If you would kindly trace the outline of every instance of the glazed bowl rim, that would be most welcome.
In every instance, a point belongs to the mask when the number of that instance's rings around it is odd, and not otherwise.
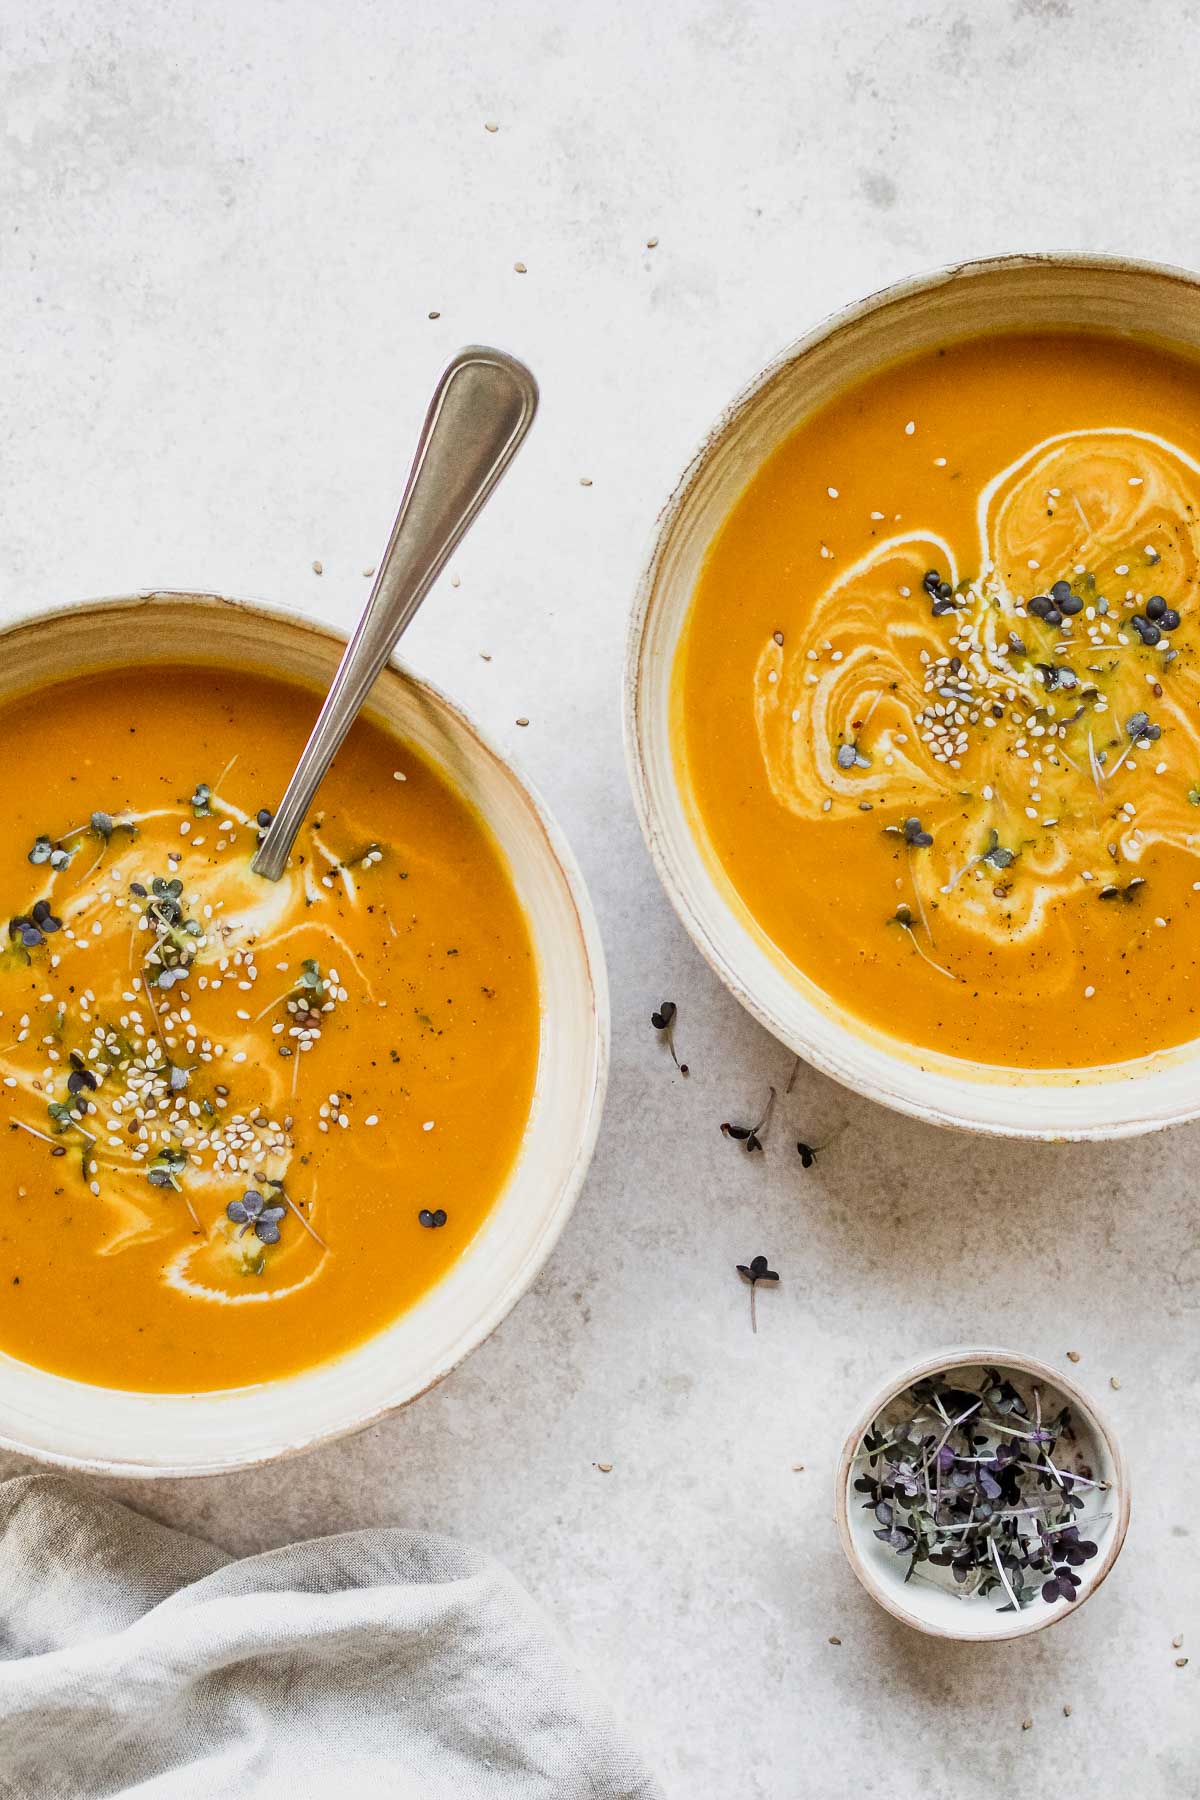
[[[352,1436],[388,1418],[432,1390],[487,1340],[526,1294],[549,1259],[573,1211],[593,1158],[603,1113],[610,1063],[610,1001],[603,943],[589,891],[571,847],[534,781],[438,686],[393,656],[385,668],[432,701],[475,754],[490,760],[524,799],[563,887],[578,929],[578,950],[590,994],[590,1022],[585,1032],[591,1073],[585,1089],[580,1083],[583,1130],[557,1184],[552,1208],[518,1268],[418,1386],[317,1430],[289,1432],[285,1441],[264,1425],[264,1447],[251,1453],[149,1464],[126,1457],[77,1455],[33,1446],[0,1427],[0,1448],[46,1466],[123,1479],[155,1480],[205,1478],[270,1465]],[[167,603],[250,615],[304,636],[321,639],[340,653],[349,637],[339,626],[275,603],[224,594],[213,589],[155,586],[8,614],[0,628],[0,647],[17,632],[53,628],[60,619]],[[237,1389],[143,1396],[154,1401],[210,1400]],[[98,1402],[111,1393],[137,1399],[129,1390],[95,1386]],[[266,1419],[276,1383],[260,1383]],[[362,1345],[354,1345],[329,1361],[352,1357]],[[221,663],[219,648],[197,662]],[[363,1345],[387,1332],[387,1324],[363,1340]]]
[[[1164,1117],[1099,1108],[1091,1119],[1061,1126],[1024,1119],[1020,1099],[1034,1090],[1016,1080],[1005,1083],[1004,1068],[962,1062],[960,1098],[953,1108],[879,1086],[860,1065],[869,1044],[853,1012],[822,991],[838,1041],[838,1050],[798,1039],[769,1002],[751,991],[735,957],[717,942],[708,918],[733,914],[730,902],[711,879],[701,904],[691,896],[652,798],[643,693],[673,675],[645,667],[648,627],[664,559],[696,484],[729,433],[765,391],[810,352],[896,304],[932,295],[957,283],[1012,271],[1059,270],[1127,275],[1179,285],[1200,301],[1200,274],[1178,266],[1109,253],[1053,250],[1011,253],[957,261],[901,279],[831,312],[781,350],[725,405],[688,460],[657,515],[649,533],[628,623],[623,674],[623,736],[627,771],[637,818],[656,873],[681,924],[724,986],[763,1027],[824,1074],[873,1102],[920,1121],[984,1136],[1036,1142],[1103,1142],[1145,1135],[1200,1118],[1200,1085],[1193,1102],[1175,1104]],[[1004,1119],[981,1118],[971,1111],[968,1094],[972,1084],[993,1095],[1008,1088],[1013,1104]],[[896,1033],[886,1033],[885,1054],[891,1064],[904,1062],[905,1041]],[[682,783],[673,769],[670,784],[675,804],[686,813]],[[1115,1085],[1086,1082],[1087,1069],[1077,1072],[1097,1095],[1116,1092]],[[1026,1081],[1064,1071],[1025,1070]],[[964,1078],[978,1068],[986,1078],[974,1084]],[[1123,1087],[1144,1073],[1132,1067]],[[954,1079],[953,1059],[946,1059],[948,1076]]]

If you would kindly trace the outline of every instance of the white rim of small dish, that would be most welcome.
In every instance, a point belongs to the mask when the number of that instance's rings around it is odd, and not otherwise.
[[[1091,1397],[1070,1377],[1041,1360],[999,1347],[954,1347],[910,1365],[883,1385],[865,1408],[846,1439],[838,1464],[834,1496],[835,1519],[842,1549],[857,1579],[870,1596],[897,1620],[927,1635],[958,1641],[984,1642],[1007,1641],[1037,1632],[1075,1613],[1105,1581],[1123,1548],[1130,1517],[1130,1483],[1122,1451],[1114,1431]],[[881,1580],[863,1557],[852,1529],[851,1514],[859,1501],[852,1488],[856,1461],[866,1432],[887,1405],[914,1382],[924,1377],[978,1365],[1013,1372],[1035,1379],[1065,1398],[1085,1425],[1111,1472],[1114,1515],[1095,1560],[1080,1567],[1081,1586],[1074,1602],[1034,1604],[1018,1614],[1003,1614],[982,1601],[974,1616],[982,1624],[967,1631],[955,1631],[922,1616],[902,1600],[909,1591],[900,1572],[893,1580]],[[981,1622],[988,1618],[997,1621],[990,1629]],[[954,1603],[965,1609],[973,1604],[966,1600]]]
[[[904,1044],[899,1036],[872,1029],[828,998],[769,943],[703,841],[702,826],[688,817],[689,805],[670,745],[670,693],[675,656],[690,602],[663,601],[664,569],[686,533],[689,508],[704,506],[704,485],[738,429],[749,429],[773,390],[812,355],[913,301],[945,313],[963,284],[1021,276],[1129,283],[1154,289],[1164,306],[1182,290],[1193,319],[1195,348],[1200,353],[1200,277],[1186,270],[1118,256],[1049,252],[1002,256],[956,264],[895,283],[835,313],[779,353],[724,410],[687,465],[655,523],[630,618],[623,689],[626,758],[635,807],[648,850],[668,898],[696,946],[728,989],[765,1028],[813,1066],[864,1097],[923,1121],[983,1135],[1052,1142],[1099,1141],[1131,1137],[1200,1118],[1200,1038],[1153,1056],[1091,1069],[1023,1071],[970,1063]],[[806,414],[799,410],[758,455],[755,470]],[[1077,324],[1118,332],[1114,321],[1059,317],[1058,329]],[[975,334],[949,323],[929,343]],[[723,496],[717,530],[746,480]],[[664,609],[672,613],[660,643],[650,641]],[[1155,336],[1139,312],[1125,327]],[[1054,327],[1054,318],[1024,320],[1025,328]],[[1020,330],[1023,322],[1002,320],[994,328]]]
[[[393,658],[380,681],[397,675],[431,710],[520,796],[563,893],[580,979],[590,998],[583,1083],[574,1101],[579,1124],[571,1156],[556,1173],[553,1194],[517,1266],[469,1324],[449,1333],[449,1342],[421,1371],[384,1396],[316,1428],[282,1426],[279,1415],[286,1391],[347,1365],[384,1340],[439,1295],[456,1274],[487,1252],[487,1233],[504,1207],[508,1186],[463,1254],[415,1306],[356,1347],[286,1378],[241,1388],[168,1395],[95,1386],[45,1372],[0,1352],[0,1447],[44,1464],[115,1478],[176,1479],[230,1473],[299,1455],[367,1429],[435,1387],[495,1330],[529,1288],[549,1258],[572,1212],[594,1154],[608,1078],[610,1021],[607,975],[599,929],[584,880],[565,838],[533,782],[437,687]],[[21,1420],[32,1417],[26,1395],[9,1391],[32,1378],[78,1405],[110,1410],[122,1421],[112,1434],[133,1445],[169,1411],[216,1417],[217,1407],[258,1407],[261,1442],[232,1455],[219,1447],[200,1450],[191,1425],[177,1434],[186,1449],[153,1461],[130,1451],[79,1454],[21,1435]],[[296,635],[296,643],[319,644],[334,665],[347,639],[337,628],[286,608],[206,590],[161,587],[24,612],[0,628],[0,647],[22,632],[53,631],[57,623],[165,604],[214,611],[230,620],[258,621]],[[113,665],[98,659],[63,666],[63,676]],[[525,1145],[540,1111],[537,1096],[510,1186],[525,1160]],[[223,662],[219,637],[196,660]],[[219,1421],[208,1430],[208,1442],[220,1444]],[[522,872],[508,861],[520,893]],[[531,934],[539,953],[544,950],[530,919]],[[171,651],[157,660],[173,662],[183,658]],[[537,1075],[540,1096],[545,1037]],[[272,673],[269,652],[259,666]]]

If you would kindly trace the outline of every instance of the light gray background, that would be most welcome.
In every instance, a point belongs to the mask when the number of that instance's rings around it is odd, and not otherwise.
[[[754,4],[222,0],[210,5],[10,0],[0,16],[0,604],[7,612],[162,583],[262,596],[349,624],[387,531],[429,387],[454,347],[488,338],[528,357],[542,383],[543,412],[519,464],[408,639],[409,660],[451,690],[539,781],[578,851],[606,934],[613,993],[613,1080],[595,1169],[549,1268],[504,1328],[437,1392],[361,1438],[256,1476],[111,1489],[236,1551],[381,1521],[445,1529],[489,1547],[540,1596],[583,1652],[676,1795],[961,1800],[1033,1792],[1176,1799],[1197,1793],[1197,1131],[1100,1150],[978,1145],[891,1117],[805,1071],[759,1161],[718,1136],[722,1118],[750,1116],[790,1059],[728,999],[674,920],[646,858],[627,794],[617,706],[627,606],[656,510],[714,414],[766,358],[833,308],[913,271],[974,254],[1067,245],[1198,262],[1197,8],[1121,1],[762,0]],[[1134,1529],[1109,1587],[1075,1619],[1016,1647],[966,1647],[922,1641],[877,1611],[843,1565],[831,1522],[831,1475],[843,1431],[869,1390],[899,1362],[963,1336],[998,1339],[1060,1361],[1069,1347],[1120,1426],[1136,1474]],[[785,1279],[761,1299],[757,1339],[733,1264],[762,1250]],[[647,1019],[660,999],[675,998],[691,1082],[676,1079]],[[790,1143],[843,1128],[815,1170],[802,1172]]]

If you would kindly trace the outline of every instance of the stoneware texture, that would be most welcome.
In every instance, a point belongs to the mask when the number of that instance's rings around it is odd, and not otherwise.
[[[803,1069],[758,1158],[720,1136],[721,1120],[751,1119],[793,1060],[728,994],[675,919],[645,851],[624,775],[619,700],[628,610],[659,510],[713,419],[771,357],[834,310],[913,272],[1014,249],[1082,248],[1184,265],[1196,261],[1198,14],[1166,0],[660,0],[658,5],[395,0],[146,0],[9,0],[0,41],[1,601],[8,614],[161,584],[248,594],[348,627],[365,594],[436,374],[459,344],[490,340],[529,360],[543,393],[531,439],[406,639],[405,660],[447,692],[535,778],[579,857],[604,933],[614,1006],[608,1107],[591,1174],[554,1256],[508,1321],[434,1392],[359,1437],[253,1473],[182,1482],[96,1484],[236,1552],[384,1521],[459,1533],[505,1560],[560,1621],[675,1794],[690,1800],[995,1800],[996,1794],[1195,1797],[1200,1588],[1192,1433],[1200,1371],[1196,1126],[1117,1144],[1058,1146],[972,1139],[888,1112]],[[837,1542],[830,1497],[841,1444],[865,1398],[896,1368],[951,1340],[1009,1343],[1075,1374],[1112,1412],[1136,1489],[1134,1526],[1105,1588],[1062,1627],[1002,1646],[941,1643],[894,1622],[856,1583]],[[758,1335],[734,1264],[762,1251],[783,1279],[758,1295]],[[662,998],[676,1000],[684,1082],[648,1022]],[[794,1140],[827,1146],[804,1172]]]

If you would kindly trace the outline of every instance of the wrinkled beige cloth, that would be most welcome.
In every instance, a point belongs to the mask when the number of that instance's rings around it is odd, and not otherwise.
[[[95,1800],[122,1794],[145,1800],[208,1800],[208,1796],[338,1800],[661,1800],[661,1790],[584,1685],[534,1603],[502,1569],[460,1543],[404,1530],[364,1530],[238,1560],[55,1476],[36,1475],[0,1484],[0,1794],[20,1800]]]

